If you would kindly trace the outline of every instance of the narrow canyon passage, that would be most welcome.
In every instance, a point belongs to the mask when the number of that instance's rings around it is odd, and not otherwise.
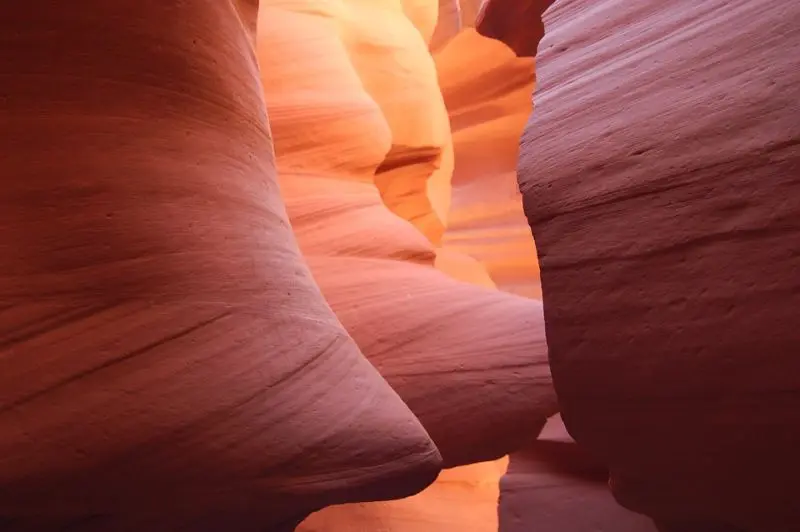
[[[800,8],[797,3],[760,0],[259,0],[86,0],[70,5],[0,2],[0,457],[0,531],[157,532],[790,532],[800,529],[800,332],[795,319],[800,300]]]

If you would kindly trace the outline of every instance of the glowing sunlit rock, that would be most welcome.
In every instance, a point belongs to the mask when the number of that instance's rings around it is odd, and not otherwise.
[[[541,297],[537,258],[530,230],[524,215],[516,178],[519,138],[531,111],[531,97],[535,78],[533,59],[529,57],[518,57],[503,43],[479,35],[474,28],[468,28],[455,37],[435,55],[441,88],[450,117],[455,157],[455,166],[452,181],[452,204],[447,220],[449,224],[442,243],[445,249],[464,253],[481,261],[499,288],[530,297]]]
[[[420,531],[453,532],[496,532],[498,528],[498,481],[506,468],[508,459],[471,465],[443,471],[433,485],[418,495],[401,500],[382,503],[355,504],[332,507],[311,516],[298,527],[298,532],[344,532],[365,531],[398,532]]]
[[[406,221],[399,214],[423,197],[434,167],[413,157],[396,159],[398,147],[417,143],[415,150],[436,149],[450,138],[447,118],[432,57],[421,34],[396,1],[372,3],[366,9],[362,2],[319,2],[315,11],[309,13],[307,1],[262,3],[258,52],[275,145],[282,192],[300,245],[328,302],[360,347],[422,421],[450,466],[499,458],[531,436],[519,424],[552,414],[557,409],[549,380],[540,303],[455,280],[433,267],[435,245],[413,224],[420,221],[411,214]],[[396,187],[396,197],[379,192],[385,179]],[[467,279],[478,279],[480,270],[473,262]],[[476,259],[462,256],[463,260],[450,261],[449,267]],[[441,124],[431,119],[442,115]]]
[[[451,127],[437,64],[428,49],[431,3],[388,1],[366,3],[354,1],[329,2],[262,2],[258,54],[276,149],[281,188],[298,241],[328,302],[370,360],[420,418],[450,466],[498,458],[535,437],[539,423],[557,409],[549,380],[540,303],[497,291],[481,254],[438,246],[450,214],[453,156]],[[419,497],[385,504],[351,505],[324,510],[303,523],[301,530],[355,530],[376,526],[402,532],[413,522],[424,522],[435,529],[496,530],[499,469],[493,466],[472,466],[447,473]],[[515,111],[517,131],[491,138],[507,155],[501,164],[507,173],[516,158],[516,145],[530,107],[531,59],[519,67],[527,95]],[[460,53],[483,53],[482,73],[492,52],[508,62],[513,54],[501,45],[471,31],[472,39]],[[476,90],[475,82],[462,84],[464,90]],[[521,217],[521,200],[517,197],[516,211]],[[523,217],[519,227],[529,233]],[[457,100],[466,110],[472,103]],[[488,166],[485,177],[496,170]]]

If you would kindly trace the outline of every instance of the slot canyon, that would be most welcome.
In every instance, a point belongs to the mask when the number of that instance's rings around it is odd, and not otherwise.
[[[0,496],[0,532],[800,532],[800,3],[790,0],[80,0],[70,3],[0,0]]]

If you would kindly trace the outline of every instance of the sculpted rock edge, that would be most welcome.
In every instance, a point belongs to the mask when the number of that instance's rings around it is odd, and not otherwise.
[[[534,438],[541,423],[557,409],[548,369],[540,302],[495,290],[495,282],[539,294],[536,274],[526,279],[502,277],[507,263],[486,264],[472,256],[466,245],[468,230],[488,220],[470,220],[471,205],[489,208],[492,218],[508,205],[516,209],[516,243],[492,227],[491,241],[512,253],[520,243],[536,261],[514,174],[519,138],[529,110],[533,76],[533,58],[518,58],[508,47],[467,27],[447,36],[435,54],[429,50],[435,3],[382,0],[368,3],[352,0],[335,2],[263,1],[259,24],[258,57],[275,142],[281,190],[301,248],[324,295],[364,353],[412,409],[436,443],[447,467],[500,458]],[[465,526],[496,526],[497,479],[506,465],[503,461],[445,473],[433,487],[410,500],[327,508],[304,521],[299,530],[357,530],[371,527],[398,531],[419,522],[443,531]],[[490,204],[469,181],[489,189],[499,180],[515,193]],[[457,210],[460,223],[450,224]],[[479,158],[484,163],[470,175]]]
[[[534,436],[519,424],[534,424],[557,411],[547,363],[540,302],[451,278],[436,267],[439,233],[421,219],[446,219],[448,189],[452,164],[445,164],[452,147],[447,110],[441,93],[435,63],[424,37],[432,32],[426,22],[437,12],[399,10],[398,0],[318,2],[310,12],[307,0],[263,1],[260,15],[258,55],[276,150],[281,189],[298,242],[325,297],[367,357],[407,403],[433,437],[447,467],[498,459]]]
[[[440,469],[441,456],[414,415],[363,356],[325,302],[300,255],[277,190],[270,137],[253,47],[257,5],[249,1],[190,2],[86,1],[81,6],[3,3],[0,9],[0,135],[4,143],[0,166],[0,339],[0,514],[4,530],[69,526],[79,530],[260,530],[293,525],[309,512],[328,504],[407,496],[431,483]]]

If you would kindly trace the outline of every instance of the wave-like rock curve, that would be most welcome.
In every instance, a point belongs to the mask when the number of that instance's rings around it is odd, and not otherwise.
[[[80,530],[217,529],[224,523],[242,530],[289,525],[325,504],[408,496],[432,482],[439,470],[441,457],[417,419],[362,354],[323,299],[299,253],[276,185],[272,149],[253,46],[257,6],[251,2],[89,1],[79,8],[34,2],[23,9],[6,2],[0,8],[0,135],[3,139],[0,202],[0,510],[4,530],[69,526]]]

